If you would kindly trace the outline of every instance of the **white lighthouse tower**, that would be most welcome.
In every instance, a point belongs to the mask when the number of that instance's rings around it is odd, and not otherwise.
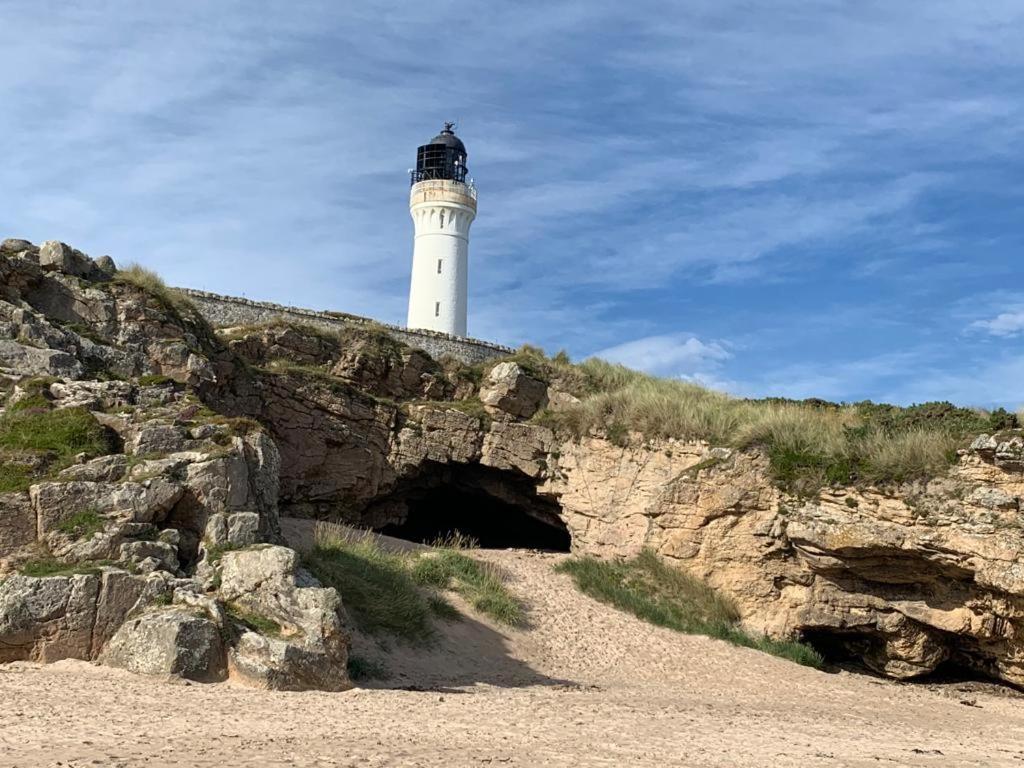
[[[477,193],[471,181],[467,181],[466,149],[461,140],[454,135],[454,123],[446,123],[440,134],[417,150],[417,163],[411,179],[410,209],[415,231],[410,295],[406,327],[439,331],[464,337],[467,332],[468,244],[470,227],[476,215]]]

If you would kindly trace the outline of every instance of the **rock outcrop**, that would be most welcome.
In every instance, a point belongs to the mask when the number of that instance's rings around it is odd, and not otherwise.
[[[406,525],[424,496],[439,489],[494,500],[571,537],[573,551],[605,557],[629,556],[648,548],[734,599],[748,631],[805,639],[834,654],[846,654],[891,677],[915,678],[949,662],[1024,686],[1024,572],[1021,500],[1024,495],[1024,438],[1017,430],[979,437],[943,478],[891,487],[828,488],[810,499],[785,493],[773,484],[766,455],[696,443],[644,441],[639,435],[564,435],[543,425],[545,412],[572,409],[575,397],[513,360],[469,368],[410,349],[371,328],[343,335],[283,324],[213,331],[188,307],[141,289],[65,245],[8,240],[0,244],[0,376],[11,381],[4,413],[84,413],[106,437],[80,453],[27,449],[0,453],[0,659],[95,658],[141,672],[213,681],[228,675],[267,688],[336,690],[347,686],[343,596],[317,585],[280,539],[278,511],[382,529]]]
[[[0,382],[9,382],[0,418],[4,449],[0,453],[0,661],[88,659],[142,673],[212,682],[227,678],[229,657],[252,660],[243,677],[271,688],[339,690],[348,686],[341,600],[334,591],[320,588],[309,576],[295,586],[295,553],[279,546],[278,506],[280,459],[276,444],[257,422],[217,415],[202,400],[231,374],[236,359],[186,305],[175,306],[173,294],[138,286],[117,274],[110,259],[100,264],[62,243],[48,242],[38,249],[24,241],[8,241],[0,245]],[[266,597],[266,584],[229,578],[229,595],[218,590],[223,549],[242,562],[256,546],[290,554],[291,571],[277,579],[292,588],[266,598],[289,606],[297,637],[267,638],[228,609],[259,601],[247,589]],[[268,647],[262,680],[254,672],[261,647]]]
[[[309,574],[300,570],[297,556],[293,550],[278,546],[266,546],[225,553],[221,567],[220,595],[241,617],[254,616],[277,627],[274,637],[246,629],[230,652],[230,663],[237,676],[258,687],[285,690],[343,690],[349,686],[346,672],[348,638],[341,621],[339,596],[334,589],[320,587]]]

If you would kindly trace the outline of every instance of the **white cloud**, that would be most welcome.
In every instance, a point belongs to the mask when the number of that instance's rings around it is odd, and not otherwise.
[[[689,333],[672,333],[644,337],[599,350],[594,356],[653,374],[677,377],[696,378],[705,381],[719,381],[713,372],[725,361],[732,357],[732,353],[720,342],[704,342]]]
[[[1016,336],[1024,332],[1024,308],[1003,312],[989,320],[979,320],[972,323],[970,328],[989,333],[994,336],[1005,337],[1011,337]]]

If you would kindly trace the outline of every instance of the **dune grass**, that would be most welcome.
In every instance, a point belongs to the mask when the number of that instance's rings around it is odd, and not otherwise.
[[[361,631],[370,634],[388,634],[412,644],[428,644],[436,634],[431,620],[433,612],[426,593],[420,589],[410,575],[405,557],[384,551],[371,537],[351,540],[318,536],[317,545],[304,556],[304,564],[323,585],[335,587],[342,596],[348,613]]]
[[[398,553],[386,551],[372,535],[349,534],[333,526],[322,524],[317,528],[315,545],[304,557],[304,564],[322,584],[335,587],[342,596],[347,610],[361,631],[371,634],[388,634],[412,644],[427,644],[435,638],[434,619],[452,621],[460,619],[458,611],[441,595],[441,591],[450,589],[463,595],[476,610],[507,624],[522,623],[523,608],[506,590],[496,571],[451,547],[441,547],[419,552]]]
[[[809,495],[828,485],[893,483],[938,476],[956,461],[956,452],[978,434],[1018,426],[1017,416],[1000,409],[992,412],[958,407],[942,402],[903,407],[871,403],[836,404],[823,401],[755,400],[736,398],[683,380],[655,378],[596,358],[573,365],[563,353],[548,359],[540,349],[526,346],[509,357],[533,375],[581,399],[579,404],[557,413],[542,411],[534,420],[581,437],[594,431],[621,445],[627,445],[636,433],[647,439],[705,440],[714,445],[763,449],[770,459],[773,478],[784,490]]]
[[[567,560],[556,567],[557,571],[570,575],[580,590],[591,597],[634,615],[653,624],[689,634],[700,634],[721,639],[736,645],[752,648],[808,666],[821,667],[824,659],[813,649],[801,643],[751,635],[739,628],[739,615],[732,603],[702,582],[660,561],[653,552],[646,550],[635,558],[625,561],[603,561],[589,556]]]
[[[488,564],[480,562],[454,549],[442,549],[435,552],[423,554],[413,560],[410,569],[411,576],[417,584],[443,590],[450,589],[460,594],[478,611],[501,623],[511,626],[521,626],[526,622],[523,607],[509,592],[496,569]]]
[[[136,286],[155,298],[168,309],[179,311],[192,308],[192,304],[184,294],[177,290],[168,286],[157,273],[136,263],[132,263],[118,270],[115,276],[115,282]]]

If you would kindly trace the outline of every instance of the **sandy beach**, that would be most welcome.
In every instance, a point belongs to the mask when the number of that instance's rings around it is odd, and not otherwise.
[[[978,684],[903,685],[857,674],[820,672],[718,641],[656,628],[578,594],[567,577],[551,573],[560,556],[510,551],[479,553],[507,570],[511,588],[529,603],[531,627],[522,631],[500,628],[469,613],[463,622],[445,625],[443,639],[428,651],[391,647],[387,653],[371,638],[355,637],[355,653],[385,659],[393,676],[385,681],[339,694],[264,692],[229,684],[205,685],[147,679],[77,661],[43,667],[21,662],[0,668],[0,766],[19,766],[443,766],[508,765],[533,766],[858,766],[903,765],[1024,766],[1024,696],[1005,689]]]

